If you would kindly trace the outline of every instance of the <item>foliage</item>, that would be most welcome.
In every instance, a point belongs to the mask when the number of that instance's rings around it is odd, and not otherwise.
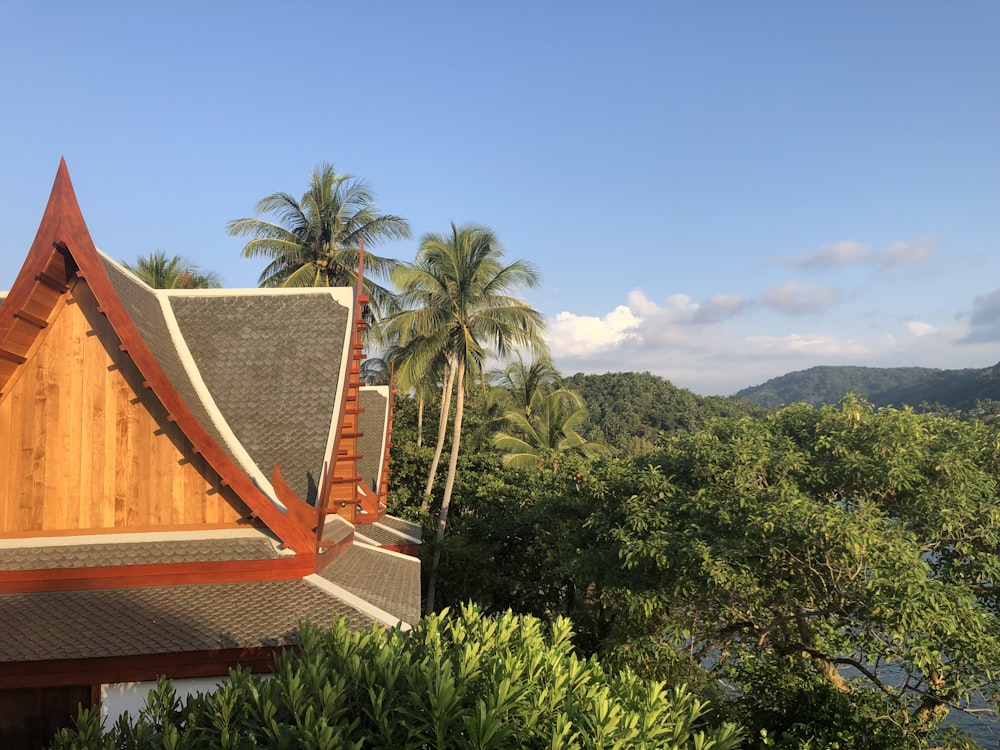
[[[205,273],[198,270],[197,264],[186,258],[176,255],[168,258],[165,252],[157,250],[147,256],[140,256],[133,265],[123,261],[122,265],[150,287],[162,289],[193,289],[222,287],[216,273]]]
[[[540,353],[546,350],[541,336],[545,319],[524,301],[511,295],[519,289],[536,286],[540,280],[533,266],[522,259],[503,265],[503,251],[492,231],[481,226],[452,227],[451,235],[425,234],[414,263],[398,266],[392,277],[399,290],[400,311],[387,321],[383,338],[408,352],[413,373],[432,373],[436,361],[445,360],[438,438],[424,494],[430,494],[444,440],[452,390],[456,393],[448,470],[435,533],[436,544],[429,571],[425,612],[433,612],[440,543],[445,536],[458,463],[467,387],[482,374],[486,356],[506,356],[517,347],[528,347]]]
[[[368,249],[386,241],[410,238],[410,229],[406,220],[398,216],[381,214],[376,207],[374,195],[366,183],[348,174],[337,174],[331,164],[323,163],[313,171],[308,189],[299,201],[287,193],[277,192],[264,197],[256,205],[257,216],[273,216],[275,221],[253,218],[236,219],[226,224],[229,235],[251,237],[242,250],[243,257],[264,257],[270,261],[258,279],[261,286],[353,286],[357,283],[362,243],[366,246],[364,257],[365,271],[374,278],[387,278],[397,264],[394,260],[372,254]],[[392,294],[371,278],[365,278],[364,289],[378,314],[386,313],[392,302]]]
[[[573,453],[586,457],[594,457],[608,451],[605,445],[586,440],[578,431],[587,416],[587,410],[578,394],[570,390],[562,388],[549,393],[535,395],[530,414],[514,409],[505,414],[507,429],[494,435],[494,446],[502,451],[505,465],[527,469],[538,466],[547,454],[562,454]]]
[[[568,615],[575,623],[578,647],[612,667],[628,666],[644,676],[685,683],[752,729],[764,747],[920,748],[937,735],[941,718],[979,694],[993,704],[1000,643],[994,582],[1000,575],[1000,503],[997,496],[1000,435],[994,425],[893,409],[878,409],[852,398],[839,407],[792,406],[762,418],[718,418],[700,431],[673,437],[660,452],[637,458],[591,461],[554,456],[529,473],[502,466],[497,455],[484,451],[465,454],[456,495],[462,499],[442,548],[439,594],[444,605],[472,598],[493,613],[509,608],[548,619]],[[715,680],[737,688],[723,701]]]
[[[840,408],[788,407],[764,419],[719,419],[700,432],[676,438],[638,474],[607,488],[607,500],[589,520],[602,542],[615,550],[622,564],[608,569],[603,597],[618,615],[608,647],[622,649],[642,638],[657,639],[742,688],[750,725],[788,709],[807,694],[844,694],[855,729],[842,725],[841,747],[905,746],[868,744],[894,726],[914,746],[927,737],[950,707],[963,707],[978,690],[992,700],[1000,654],[996,596],[992,584],[999,575],[1000,514],[996,476],[1000,442],[989,426],[888,409],[878,410],[856,399],[846,399]]]
[[[1000,365],[979,369],[944,370],[912,367],[889,368],[820,366],[786,374],[759,385],[741,390],[735,395],[771,409],[786,404],[805,402],[816,406],[837,403],[848,393],[860,394],[877,406],[910,406],[916,409],[926,404],[950,411],[975,412],[979,402],[1000,399]]]
[[[584,438],[579,431],[587,418],[587,409],[579,394],[562,386],[562,379],[547,358],[540,358],[526,364],[519,355],[502,370],[490,372],[491,379],[496,385],[490,392],[495,406],[502,414],[496,421],[499,427],[493,434],[492,441],[495,447],[502,451],[504,465],[527,469],[539,466],[547,455],[573,453],[587,458],[608,453],[607,446]]]
[[[535,618],[511,615],[487,617],[471,605],[455,616],[433,615],[425,618],[409,633],[372,629],[358,633],[349,632],[344,621],[336,621],[328,631],[305,626],[300,634],[300,654],[287,651],[278,656],[273,679],[262,679],[236,669],[217,691],[180,700],[165,680],[151,693],[146,707],[136,722],[123,718],[101,739],[97,711],[83,712],[76,730],[64,730],[55,737],[54,750],[169,748],[175,750],[246,748],[381,748],[396,750],[415,748],[523,748],[697,748],[703,750],[729,750],[739,746],[741,735],[735,724],[706,727],[702,719],[707,706],[682,687],[668,689],[661,683],[643,680],[628,672],[609,673],[594,659],[579,659],[572,650],[570,621],[558,618],[548,628]]]

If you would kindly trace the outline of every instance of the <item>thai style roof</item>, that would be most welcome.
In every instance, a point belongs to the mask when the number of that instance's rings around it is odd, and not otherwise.
[[[129,656],[261,647],[288,643],[303,618],[321,624],[343,614],[352,625],[411,623],[419,617],[419,561],[384,549],[419,542],[419,528],[385,515],[392,401],[391,388],[362,386],[359,377],[363,297],[353,288],[152,290],[93,244],[62,161],[36,238],[10,292],[0,292],[0,461],[8,462],[0,479],[0,620],[14,626],[0,645],[0,684],[11,662]]]

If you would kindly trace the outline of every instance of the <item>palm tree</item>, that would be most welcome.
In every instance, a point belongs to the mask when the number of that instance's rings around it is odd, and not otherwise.
[[[535,391],[529,410],[511,409],[505,414],[508,430],[499,432],[494,437],[494,446],[504,452],[503,461],[506,466],[525,469],[536,468],[547,455],[573,453],[588,458],[606,454],[609,450],[605,445],[588,441],[578,431],[587,418],[587,411],[582,399],[576,392],[564,388],[548,391]]]
[[[520,410],[530,417],[533,405],[537,395],[547,393],[557,389],[561,383],[561,376],[547,358],[536,358],[527,365],[519,351],[515,360],[511,360],[502,370],[492,370],[489,375],[492,384],[499,387],[498,395],[504,402],[505,411],[515,408]]]
[[[135,266],[123,261],[122,265],[150,287],[164,289],[183,289],[216,288],[222,287],[217,274],[200,272],[196,263],[181,256],[167,257],[165,251],[157,250],[148,255],[137,258]]]
[[[401,309],[389,322],[389,329],[397,334],[400,344],[417,343],[413,350],[414,366],[418,370],[442,356],[445,362],[442,419],[447,419],[452,389],[456,399],[448,470],[435,537],[437,543],[432,561],[427,594],[426,611],[433,612],[440,544],[445,535],[460,448],[462,425],[467,384],[481,374],[487,356],[506,357],[514,348],[527,347],[539,353],[546,351],[542,336],[545,321],[542,315],[512,293],[519,289],[539,285],[539,277],[533,266],[522,259],[506,265],[502,263],[503,251],[491,229],[473,225],[458,228],[453,222],[450,235],[431,233],[423,237],[414,263],[399,266],[393,275]],[[435,457],[440,456],[444,437],[440,433]]]
[[[312,171],[310,185],[300,200],[284,192],[271,193],[256,204],[257,217],[272,216],[274,222],[258,218],[235,219],[226,225],[229,235],[251,237],[241,252],[245,258],[264,257],[270,261],[259,277],[259,286],[351,286],[356,285],[361,246],[373,247],[384,241],[410,238],[410,227],[404,218],[379,213],[372,192],[365,183],[348,174],[337,174],[332,165],[324,163]],[[390,309],[392,293],[367,277],[363,285],[379,317]],[[365,270],[377,278],[388,278],[396,264],[395,260],[371,254],[366,248],[364,259]]]

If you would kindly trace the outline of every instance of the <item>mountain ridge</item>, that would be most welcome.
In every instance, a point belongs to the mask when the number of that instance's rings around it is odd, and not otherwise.
[[[736,392],[733,396],[767,408],[775,408],[785,404],[803,402],[817,406],[839,402],[846,393],[854,393],[865,398],[877,406],[912,406],[931,405],[966,411],[976,408],[977,401],[1000,401],[1000,363],[984,368],[944,369],[916,367],[883,368],[856,366],[818,366],[788,373]]]

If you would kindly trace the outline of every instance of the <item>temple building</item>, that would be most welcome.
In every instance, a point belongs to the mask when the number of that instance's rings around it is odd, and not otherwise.
[[[8,293],[0,292],[0,615],[5,631],[0,643],[0,748],[40,747],[84,705],[99,703],[108,718],[138,707],[158,675],[170,676],[181,691],[209,689],[236,663],[266,672],[276,649],[290,645],[302,620],[320,625],[345,616],[353,627],[408,627],[420,613],[419,527],[387,514],[386,504],[393,401],[390,387],[367,387],[360,380],[364,297],[359,288],[153,290],[95,247],[77,203],[66,165],[62,161],[34,243]]]

